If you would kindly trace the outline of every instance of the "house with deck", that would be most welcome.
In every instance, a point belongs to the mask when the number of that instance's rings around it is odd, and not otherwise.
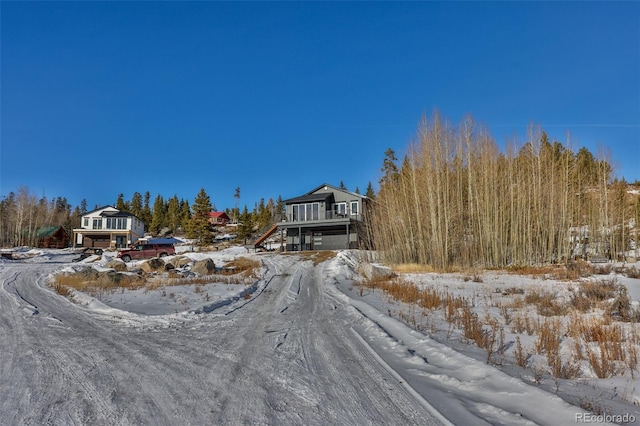
[[[81,227],[73,230],[73,247],[80,247],[109,248],[122,248],[127,247],[135,242],[144,235],[144,222],[131,213],[121,211],[111,206],[104,206],[83,215],[81,221]]]
[[[283,221],[277,223],[277,229],[286,234],[286,251],[321,250],[331,250],[353,248],[365,248],[367,239],[367,215],[369,208],[370,199],[363,195],[327,184],[323,184],[302,195],[285,200],[285,217]]]

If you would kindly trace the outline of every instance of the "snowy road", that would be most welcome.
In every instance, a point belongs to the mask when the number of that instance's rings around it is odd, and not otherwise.
[[[356,310],[323,284],[322,268],[291,256],[267,257],[268,284],[247,303],[167,324],[140,317],[138,326],[92,310],[53,293],[44,283],[44,277],[63,265],[54,262],[32,263],[6,262],[0,268],[0,424],[159,424],[341,424],[439,424],[447,422],[397,376],[353,330],[363,319]]]

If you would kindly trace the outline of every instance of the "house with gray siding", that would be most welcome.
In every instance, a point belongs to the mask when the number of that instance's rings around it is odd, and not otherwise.
[[[364,248],[366,237],[366,217],[370,201],[366,196],[352,192],[327,184],[323,184],[303,195],[285,200],[285,219],[277,224],[279,230],[286,231],[286,251],[331,250],[353,248]]]

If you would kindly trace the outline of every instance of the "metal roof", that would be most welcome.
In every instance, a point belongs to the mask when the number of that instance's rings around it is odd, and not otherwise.
[[[60,226],[49,226],[47,227],[39,228],[36,232],[36,237],[40,238],[44,238],[49,237],[56,233],[58,230],[62,228],[65,233],[64,228]]]
[[[285,204],[295,204],[309,202],[325,201],[326,203],[332,196],[333,198],[333,193],[310,193],[305,195],[285,200]]]
[[[151,238],[147,239],[143,238],[140,238],[140,240],[146,240],[148,244],[174,244],[183,243],[183,241],[179,239],[175,238],[171,237],[173,238]]]

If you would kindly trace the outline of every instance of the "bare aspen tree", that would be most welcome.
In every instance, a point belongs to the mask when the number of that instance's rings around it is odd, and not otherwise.
[[[384,260],[394,262],[413,262],[426,263],[443,270],[453,267],[525,265],[558,262],[579,254],[579,244],[601,240],[612,250],[619,251],[625,248],[624,232],[610,232],[614,224],[624,223],[638,207],[636,201],[628,201],[621,190],[610,196],[611,168],[607,160],[596,161],[591,153],[583,148],[576,154],[559,142],[549,140],[545,132],[538,127],[530,126],[526,142],[520,148],[515,139],[509,142],[504,155],[487,129],[475,125],[471,117],[465,117],[456,129],[434,112],[433,117],[422,119],[399,174],[387,174],[394,179],[381,179],[381,187],[372,215],[372,237]],[[387,151],[383,170],[394,170]]]

